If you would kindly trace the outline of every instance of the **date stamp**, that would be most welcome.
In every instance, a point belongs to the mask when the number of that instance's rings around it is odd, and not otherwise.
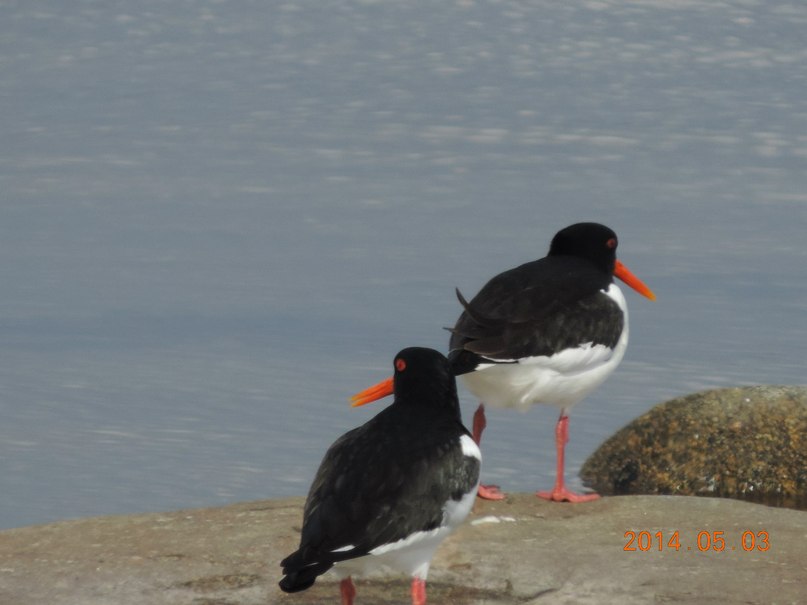
[[[652,551],[661,552],[665,551],[726,552],[736,551],[743,552],[766,552],[771,548],[770,537],[767,531],[763,530],[756,531],[746,530],[730,536],[724,531],[712,531],[702,530],[683,537],[678,530],[665,532],[641,530],[642,531],[627,530],[624,535],[626,542],[622,550],[629,552],[647,552]]]

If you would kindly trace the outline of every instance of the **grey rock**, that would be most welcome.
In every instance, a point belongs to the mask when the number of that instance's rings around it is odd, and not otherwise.
[[[612,497],[577,505],[544,502],[531,495],[515,495],[502,502],[478,501],[468,521],[441,546],[431,568],[428,586],[429,602],[477,605],[654,603],[801,603],[807,591],[807,513],[729,500],[679,497]],[[321,604],[338,602],[338,584],[326,574],[307,592],[285,595],[276,587],[280,576],[279,561],[296,547],[304,499],[298,498],[167,513],[82,519],[0,532],[0,604],[5,605],[212,605]],[[399,577],[357,580],[357,605],[409,604],[408,579]],[[744,533],[752,532],[755,546],[747,552],[741,545]],[[712,550],[720,531],[727,547],[722,551]],[[768,535],[767,550],[759,550],[763,530]],[[680,548],[667,545],[677,531]],[[631,552],[627,531],[637,534]],[[662,531],[662,543],[654,536]]]

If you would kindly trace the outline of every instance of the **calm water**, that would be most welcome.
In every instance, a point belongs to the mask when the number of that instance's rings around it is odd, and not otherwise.
[[[0,481],[0,528],[81,516],[213,505],[240,500],[303,494],[328,443],[379,409],[349,410],[348,395],[388,374],[395,351],[412,344],[444,349],[459,308],[453,287],[470,296],[493,274],[544,254],[554,231],[579,219],[604,221],[621,235],[620,258],[659,295],[654,304],[630,292],[631,344],[620,370],[572,414],[569,462],[572,472],[612,432],[659,401],[704,388],[755,383],[804,384],[805,379],[807,286],[807,4],[796,2],[455,1],[451,2],[125,2],[45,0],[0,4]],[[490,410],[483,478],[513,491],[547,488],[553,479],[555,408],[536,408],[526,414]],[[466,419],[477,403],[462,391]]]

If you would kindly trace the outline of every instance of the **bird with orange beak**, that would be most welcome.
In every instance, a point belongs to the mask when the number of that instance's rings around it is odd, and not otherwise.
[[[618,238],[613,230],[598,223],[577,223],[561,230],[553,237],[547,256],[504,272],[490,279],[469,302],[456,290],[463,310],[451,332],[448,357],[452,371],[481,402],[473,417],[473,438],[479,444],[486,424],[485,405],[525,410],[535,404],[555,405],[561,410],[554,433],[557,459],[555,484],[551,490],[537,492],[536,496],[555,501],[583,502],[598,498],[597,494],[576,494],[565,485],[565,446],[568,441],[568,413],[573,407],[604,382],[622,361],[628,344],[628,312],[625,297],[615,281],[615,277],[646,298],[655,300],[654,293],[616,257]],[[386,380],[354,397],[354,401],[381,397],[392,392],[391,380]],[[482,485],[479,490],[480,497],[496,499],[505,497],[496,486]]]
[[[439,545],[468,515],[476,498],[481,461],[480,449],[461,422],[455,379],[444,355],[432,349],[412,347],[399,352],[394,359],[394,377],[385,382],[384,387],[357,399],[356,404],[369,403],[376,396],[383,397],[395,390],[394,402],[365,424],[343,435],[327,451],[317,472],[306,500],[299,548],[281,562],[284,576],[279,585],[286,593],[308,589],[320,575],[332,569],[339,578],[342,605],[352,605],[356,592],[352,577],[371,574],[381,570],[392,570],[411,576],[411,605],[426,605],[426,580],[432,558]]]

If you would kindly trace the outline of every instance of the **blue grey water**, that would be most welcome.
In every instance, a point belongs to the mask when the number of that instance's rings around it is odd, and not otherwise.
[[[392,355],[405,345],[447,347],[447,327],[458,317],[455,285],[470,297],[491,275],[543,255],[555,230],[582,219],[605,222],[620,234],[620,258],[658,294],[654,304],[627,289],[632,337],[625,361],[607,383],[572,411],[569,471],[573,475],[598,444],[626,422],[666,399],[705,388],[762,383],[804,384],[807,353],[807,55],[807,4],[794,1],[506,0],[273,2],[46,0],[0,4],[0,528],[91,515],[166,510],[304,493],[327,444],[380,408],[349,409],[348,395],[390,373]],[[554,473],[553,430],[557,409],[538,407],[526,413],[491,410],[484,443],[484,479],[516,492],[549,487]],[[477,402],[462,389],[462,409],[468,420]]]

